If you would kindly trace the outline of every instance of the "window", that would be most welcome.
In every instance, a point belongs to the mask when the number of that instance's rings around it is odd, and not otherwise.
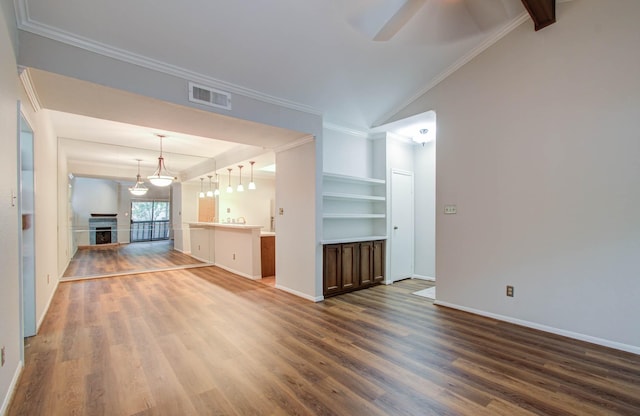
[[[169,231],[170,209],[168,201],[132,201],[131,206],[131,242],[161,240],[169,239]]]

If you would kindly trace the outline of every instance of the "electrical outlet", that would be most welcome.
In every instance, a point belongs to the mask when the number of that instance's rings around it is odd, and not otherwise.
[[[444,208],[444,213],[447,214],[457,214],[457,206],[455,205],[445,205]]]
[[[279,208],[279,214],[280,216],[284,215],[284,208]]]
[[[237,259],[236,258],[236,254],[234,252],[233,254],[233,260]]]
[[[5,365],[5,346],[2,346],[1,350],[0,351],[0,367]]]
[[[510,297],[514,297],[514,287],[509,285],[507,285],[506,288],[506,296]]]

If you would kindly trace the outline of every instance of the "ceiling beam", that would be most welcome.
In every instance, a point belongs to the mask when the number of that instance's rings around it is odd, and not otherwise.
[[[556,22],[556,0],[521,0],[524,6],[533,20],[535,29],[537,31]]]

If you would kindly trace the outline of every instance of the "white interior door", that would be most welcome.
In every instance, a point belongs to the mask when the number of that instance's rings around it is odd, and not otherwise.
[[[391,199],[390,203],[391,217],[391,231],[390,270],[390,281],[395,281],[407,278],[412,277],[414,268],[414,209],[413,174],[408,172],[392,170],[391,175]]]

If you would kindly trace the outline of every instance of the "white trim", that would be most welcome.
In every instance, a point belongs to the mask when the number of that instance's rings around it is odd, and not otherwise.
[[[15,372],[10,384],[6,395],[0,408],[0,415],[5,415],[8,409],[8,407],[15,393],[18,382],[22,371],[24,366],[23,361],[19,361]]]
[[[408,106],[455,72],[508,34],[523,23],[528,20],[530,16],[526,10],[520,15],[489,37],[483,42],[461,57],[451,65],[438,75],[433,78],[426,86],[419,90],[411,97],[382,115],[373,125],[375,127],[385,124],[392,117]]]
[[[412,278],[420,280],[432,281],[435,282],[436,280],[436,278],[435,277],[427,276],[422,275],[414,274]]]
[[[214,266],[214,264],[205,262],[200,264],[184,265],[164,268],[154,269],[147,269],[131,271],[111,273],[112,274],[94,275],[90,275],[71,277],[64,277],[60,279],[60,282],[69,282],[87,280],[122,276],[151,273],[181,270]],[[197,257],[191,256],[195,258]]]
[[[28,68],[21,68],[19,77],[27,95],[32,106],[35,112],[41,111],[42,107],[39,98],[35,89],[31,78],[30,73]]]
[[[312,135],[308,135],[306,136],[289,143],[276,147],[272,150],[276,153],[278,153],[292,149],[303,145],[314,141],[316,136]]]
[[[324,300],[324,296],[322,296],[314,297],[306,294],[287,287],[281,285],[275,284],[275,288],[286,292],[313,302],[319,302]]]
[[[217,267],[232,273],[241,277],[243,277],[252,280],[260,280],[263,276],[259,275],[252,276],[248,274],[238,271],[227,266],[222,265],[218,264],[213,264],[213,266]]]
[[[145,68],[217,88],[264,102],[315,115],[322,115],[321,111],[310,106],[269,95],[264,93],[204,75],[190,70],[105,44],[67,32],[31,19],[25,0],[15,0],[17,21],[19,29],[85,50]]]
[[[356,137],[360,137],[369,138],[369,133],[365,131],[358,130],[335,124],[328,122],[323,122],[323,128],[329,130],[342,133]]]
[[[527,327],[554,334],[582,341],[640,355],[640,346],[625,344],[583,334],[531,322],[493,313],[466,307],[444,301],[437,300],[433,301],[435,305],[447,307],[467,312],[478,315],[487,317],[521,326]]]
[[[36,328],[36,334],[38,334],[40,328],[46,316],[51,305],[53,299],[58,287],[60,280],[61,279],[57,279],[56,283],[55,281],[55,286],[51,293],[50,297],[46,305],[44,310],[37,323]]]

